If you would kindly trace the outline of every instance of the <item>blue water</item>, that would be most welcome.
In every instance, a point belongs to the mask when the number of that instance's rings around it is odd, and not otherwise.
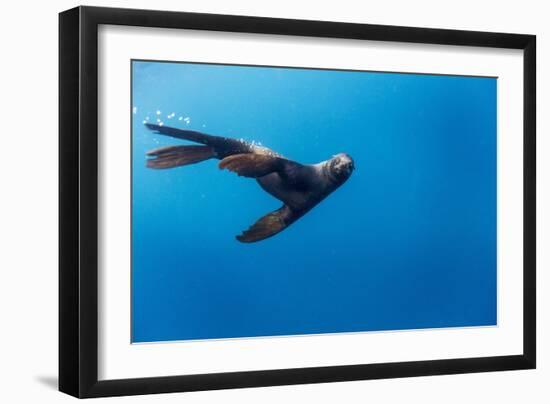
[[[132,342],[265,336],[492,325],[496,324],[496,101],[497,79],[490,78],[253,67],[133,61],[133,146]],[[186,142],[152,133],[142,123],[146,119],[172,126],[258,142],[301,163],[317,163],[343,151],[354,157],[356,169],[349,181],[288,229],[269,239],[253,244],[241,244],[234,238],[260,217],[282,204],[262,190],[256,182],[217,168],[218,159],[165,171],[145,168],[145,154],[149,149]]]

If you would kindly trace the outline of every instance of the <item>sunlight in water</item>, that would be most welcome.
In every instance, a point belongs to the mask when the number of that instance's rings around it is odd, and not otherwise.
[[[255,67],[134,61],[132,91],[132,282],[132,340],[139,342],[496,325],[496,120],[497,80],[493,78]],[[221,160],[202,144],[160,134],[147,128],[147,123],[225,137],[259,145],[263,144],[299,165],[315,164],[345,152],[354,158],[355,170],[348,181],[278,235],[247,245],[234,238],[261,218],[284,204],[263,189],[256,179],[217,169]],[[168,169],[148,169],[146,152],[170,146],[200,146],[186,149],[196,153],[186,164]],[[177,149],[165,149],[167,159],[178,158]]]

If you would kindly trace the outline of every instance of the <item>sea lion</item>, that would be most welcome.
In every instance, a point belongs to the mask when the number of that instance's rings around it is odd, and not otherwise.
[[[203,146],[187,145],[162,147],[148,152],[147,167],[155,169],[164,169],[193,164],[213,158],[220,159],[219,168],[226,169],[244,177],[255,178],[262,188],[271,195],[283,202],[282,207],[262,217],[240,235],[236,237],[240,242],[247,243],[256,242],[275,235],[291,225],[339,187],[350,177],[354,169],[354,163],[351,157],[345,153],[337,154],[330,159],[316,164],[303,164],[290,160],[267,148],[240,140],[210,135],[199,132],[146,123],[147,128],[160,134],[201,144]]]

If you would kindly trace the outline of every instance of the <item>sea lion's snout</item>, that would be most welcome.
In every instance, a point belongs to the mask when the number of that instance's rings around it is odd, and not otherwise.
[[[350,177],[352,173],[355,168],[353,159],[348,154],[344,153],[339,153],[332,158],[330,164],[330,170],[332,175],[338,182],[342,182],[346,180]]]

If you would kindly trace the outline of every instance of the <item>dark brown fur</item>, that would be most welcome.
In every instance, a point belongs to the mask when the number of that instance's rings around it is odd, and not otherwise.
[[[350,176],[354,168],[353,161],[347,154],[340,154],[327,161],[313,165],[304,165],[285,158],[272,150],[242,141],[190,131],[150,124],[145,125],[160,134],[203,144],[205,146],[172,146],[160,148],[147,153],[151,158],[147,160],[147,167],[161,169],[197,163],[212,158],[222,159],[219,165],[220,169],[226,169],[244,177],[255,178],[264,190],[283,202],[282,207],[261,217],[247,230],[237,237],[240,242],[249,243],[266,239],[282,231],[301,217],[343,184]]]

